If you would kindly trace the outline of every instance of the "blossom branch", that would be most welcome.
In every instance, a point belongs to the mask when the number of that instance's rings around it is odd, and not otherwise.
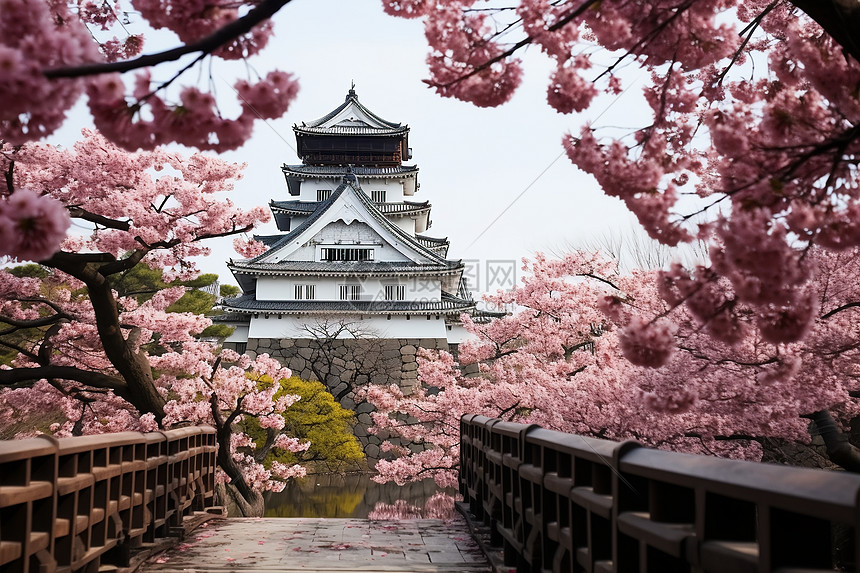
[[[130,221],[121,221],[93,213],[86,210],[79,206],[68,206],[70,217],[81,219],[108,228],[124,231],[129,231],[131,227]]]
[[[211,53],[223,45],[247,33],[257,25],[270,18],[292,0],[264,0],[244,16],[226,25],[210,35],[198,41],[158,53],[143,56],[130,60],[107,63],[96,63],[85,65],[50,69],[42,72],[47,78],[71,78],[96,75],[114,72],[122,73],[133,70],[157,65],[165,62],[174,61],[188,54],[200,52],[204,54]]]
[[[860,307],[860,302],[853,302],[847,303],[828,312],[821,316],[821,319],[827,319],[842,311],[849,309],[849,308]]]
[[[855,2],[844,2],[832,0],[791,0],[792,4],[800,9],[813,19],[843,48],[846,53],[851,55],[855,60],[860,61],[860,45],[856,42],[857,32],[860,28],[860,6]]]
[[[522,48],[531,44],[535,39],[531,36],[527,36],[516,43],[512,47],[496,56],[487,60],[481,64],[472,68],[469,72],[458,77],[448,82],[442,83],[435,83],[425,80],[425,82],[434,87],[444,88],[448,87],[472,77],[489,68],[493,65],[511,56]],[[558,30],[582,14],[592,6],[599,3],[599,0],[588,0],[577,8],[546,29],[551,32]]]
[[[9,386],[23,382],[33,382],[43,379],[60,379],[76,381],[87,385],[112,391],[117,395],[124,398],[128,395],[128,386],[119,378],[98,372],[90,371],[68,366],[51,365],[28,368],[16,368],[5,370],[0,370],[0,386]]]

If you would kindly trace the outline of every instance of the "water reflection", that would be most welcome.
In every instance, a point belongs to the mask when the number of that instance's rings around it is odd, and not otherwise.
[[[366,518],[375,508],[390,505],[402,507],[424,508],[426,501],[441,490],[453,496],[455,490],[442,490],[430,479],[402,486],[391,483],[379,484],[372,481],[369,474],[323,474],[290,481],[285,489],[279,493],[267,493],[265,517],[290,517]]]

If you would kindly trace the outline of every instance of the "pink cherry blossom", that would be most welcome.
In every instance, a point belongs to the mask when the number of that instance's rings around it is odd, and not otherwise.
[[[117,19],[123,11],[132,11],[153,29],[166,29],[177,35],[181,42],[191,44],[234,25],[247,11],[259,8],[260,2],[213,2],[162,0],[134,0],[133,4],[76,0],[69,4],[5,0],[0,15],[0,129],[6,142],[14,144],[36,141],[54,132],[64,121],[67,113],[85,91],[95,124],[109,139],[129,150],[150,149],[165,143],[178,142],[204,149],[228,150],[238,148],[251,134],[255,120],[280,117],[297,94],[298,84],[285,72],[271,71],[255,84],[240,79],[235,85],[243,111],[238,118],[223,118],[209,92],[187,85],[178,90],[178,97],[149,83],[149,71],[139,72],[135,88],[129,93],[118,73],[106,74],[91,71],[78,78],[81,66],[131,60],[144,50],[145,36],[130,30],[134,27]],[[221,45],[205,51],[213,60],[248,58],[266,47],[273,33],[273,23],[265,19],[235,37],[225,39]],[[52,78],[48,74],[60,72],[62,77]]]
[[[68,213],[64,205],[52,197],[40,195],[28,189],[20,189],[0,201],[0,253],[22,260],[38,261],[49,257],[58,250],[71,223]]]
[[[378,480],[400,483],[432,476],[441,486],[455,485],[459,451],[459,416],[475,414],[528,423],[570,433],[619,440],[632,439],[661,448],[747,459],[761,459],[763,449],[757,440],[772,437],[801,442],[809,441],[809,424],[804,415],[827,409],[845,421],[858,413],[858,406],[848,393],[860,362],[860,329],[854,315],[859,286],[853,278],[860,270],[860,248],[836,255],[817,248],[808,254],[828,286],[815,290],[817,307],[828,312],[817,318],[802,344],[769,341],[755,325],[762,319],[738,302],[733,310],[739,324],[732,340],[714,336],[704,325],[714,321],[694,315],[687,306],[667,303],[670,293],[658,271],[637,271],[621,275],[610,261],[579,251],[555,260],[540,255],[523,265],[527,273],[515,290],[486,297],[497,307],[513,304],[511,314],[484,323],[462,318],[473,338],[460,344],[457,361],[449,352],[419,352],[419,386],[408,395],[397,387],[368,386],[366,396],[379,410],[373,414],[374,430],[422,444],[420,453],[390,443],[382,448],[395,457],[377,463]],[[673,266],[671,288],[689,289],[683,296],[694,294],[699,284]]]
[[[679,3],[662,0],[639,2],[551,2],[547,0],[518,0],[504,6],[486,6],[478,0],[384,2],[384,11],[398,17],[423,19],[428,46],[429,84],[441,94],[484,106],[498,106],[511,98],[523,70],[519,52],[536,45],[554,69],[548,80],[547,103],[559,112],[590,111],[599,118],[594,125],[575,125],[562,143],[571,162],[594,178],[606,194],[621,199],[652,237],[667,245],[700,239],[713,242],[712,260],[702,268],[664,275],[661,280],[685,282],[673,287],[674,303],[685,304],[711,334],[725,340],[740,340],[742,327],[757,329],[772,342],[800,341],[811,332],[816,313],[808,291],[819,278],[806,253],[812,245],[838,251],[860,246],[860,187],[853,159],[860,150],[860,108],[854,87],[860,82],[860,51],[853,39],[857,32],[840,17],[824,18],[810,3],[722,0]],[[638,92],[646,108],[619,130],[611,114]],[[736,314],[742,308],[758,313],[763,319],[752,324]],[[603,92],[614,99],[596,97]]]
[[[34,277],[19,277],[5,269],[0,274],[0,317],[5,325],[2,337],[18,355],[0,369],[0,423],[17,424],[32,417],[53,419],[49,432],[59,437],[130,430],[149,431],[192,423],[217,426],[222,445],[220,478],[252,496],[265,489],[280,490],[288,479],[303,475],[304,467],[262,462],[268,450],[302,451],[310,446],[289,435],[282,414],[300,398],[292,395],[278,395],[278,382],[292,373],[266,354],[252,359],[195,337],[212,323],[203,315],[168,311],[187,292],[184,286],[167,287],[147,296],[117,293],[115,280],[139,264],[161,271],[164,282],[198,276],[193,257],[207,254],[206,238],[244,234],[269,217],[263,209],[240,210],[225,196],[244,167],[197,154],[187,157],[163,149],[129,154],[96,133],[85,131],[83,139],[70,150],[39,144],[0,147],[0,164],[14,192],[0,199],[0,230],[3,252],[21,259],[34,258],[42,265]],[[273,438],[272,444],[253,443],[241,423],[254,417]],[[76,236],[64,238],[71,218],[77,219]],[[24,428],[21,435],[32,435],[34,430]],[[44,190],[42,196],[29,189]]]

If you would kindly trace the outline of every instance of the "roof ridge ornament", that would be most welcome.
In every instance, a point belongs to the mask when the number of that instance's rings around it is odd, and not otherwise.
[[[358,100],[357,95],[355,91],[355,83],[353,79],[351,82],[351,86],[345,99],[346,103],[347,102],[352,98]]]
[[[348,184],[354,187],[357,183],[357,178],[353,171],[353,164],[348,164],[345,172],[342,179],[344,184]]]

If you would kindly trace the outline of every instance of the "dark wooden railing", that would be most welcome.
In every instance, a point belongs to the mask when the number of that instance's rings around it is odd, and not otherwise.
[[[183,520],[188,514],[213,506],[216,449],[215,430],[209,427],[192,427],[146,434],[129,432],[58,440],[48,437],[0,442],[0,570],[4,573],[99,571],[106,566],[127,566],[133,549],[161,538],[182,534]]]
[[[473,513],[490,525],[492,544],[503,546],[506,565],[517,565],[517,571],[592,572],[781,572],[855,570],[858,558],[860,522],[860,475],[837,472],[722,459],[648,449],[632,442],[619,443],[573,435],[468,414],[461,419],[461,492]]]

